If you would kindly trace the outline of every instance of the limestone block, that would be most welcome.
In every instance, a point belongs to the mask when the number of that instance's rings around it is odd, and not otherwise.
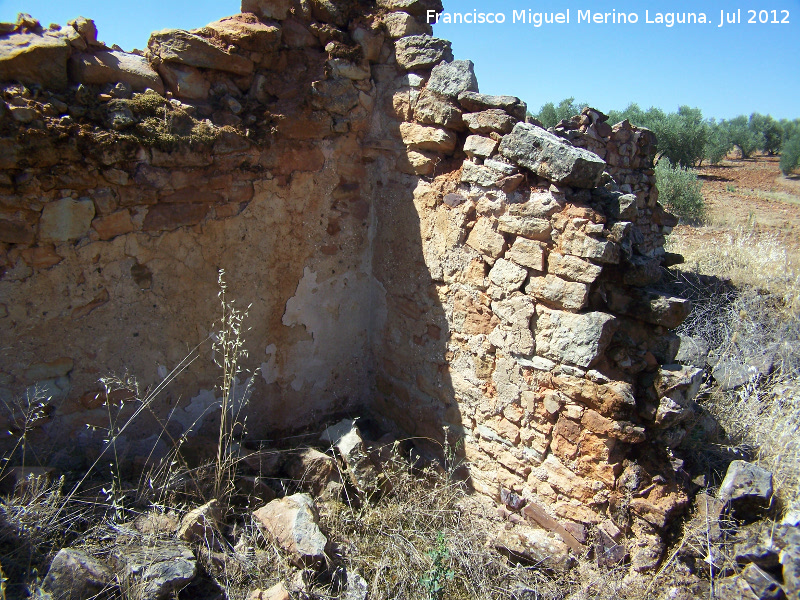
[[[319,529],[319,518],[313,499],[307,494],[296,494],[274,500],[254,512],[253,516],[257,523],[273,537],[283,550],[290,554],[295,564],[306,565],[324,561],[327,539]]]
[[[289,115],[278,121],[277,128],[277,133],[290,139],[321,139],[330,134],[333,127],[333,121],[330,115],[324,111],[314,111],[310,113],[302,113],[295,115]]]
[[[348,20],[350,4],[331,0],[308,0],[313,17],[317,20],[323,23],[330,23],[340,27],[346,26]]]
[[[734,460],[729,466],[718,493],[718,497],[725,502],[729,502],[739,518],[755,518],[770,504],[773,492],[773,480],[772,473],[754,464],[739,460]]]
[[[119,571],[117,576],[132,589],[136,585],[137,595],[144,600],[162,600],[178,593],[195,578],[197,571],[196,561],[193,553],[189,547],[181,543],[171,543],[161,539],[159,544],[152,546],[137,546],[131,547],[115,546],[112,555]]]
[[[97,38],[97,29],[96,25],[92,19],[88,19],[84,17],[78,17],[78,18],[68,21],[68,25],[72,27],[81,37],[88,46],[95,46],[99,45]]]
[[[562,209],[565,201],[561,194],[555,194],[550,191],[541,191],[533,190],[526,202],[513,203],[508,206],[508,213],[513,215],[538,218],[543,219],[548,219],[555,213]]]
[[[723,391],[727,391],[735,389],[744,385],[751,381],[758,379],[760,373],[758,367],[754,365],[750,365],[739,360],[726,358],[718,361],[713,367],[712,372],[712,376]],[[772,360],[766,357],[764,362],[768,363]]]
[[[558,243],[558,250],[563,254],[571,255],[595,260],[599,262],[613,264],[618,264],[620,260],[620,250],[619,245],[611,241],[603,239],[597,239],[574,229],[566,229],[559,238]]]
[[[589,284],[593,283],[600,275],[602,271],[602,267],[572,255],[563,255],[556,252],[552,252],[548,255],[547,266],[547,272],[569,280]]]
[[[159,75],[144,57],[124,52],[111,50],[92,53],[76,53],[71,56],[69,62],[69,70],[71,79],[76,82],[88,84],[101,84],[123,82],[129,84],[134,91],[141,92],[149,87],[160,94],[164,94],[164,85]]]
[[[163,79],[167,90],[171,91],[176,97],[187,100],[207,100],[210,89],[210,83],[202,71],[194,67],[173,63],[162,63],[158,69],[159,73]]]
[[[509,260],[530,269],[541,272],[545,270],[545,255],[543,246],[540,242],[528,239],[524,237],[518,237],[510,248],[505,257]]]
[[[313,82],[311,88],[311,103],[314,108],[322,109],[332,113],[344,116],[349,114],[359,101],[359,93],[351,81],[345,78],[338,78],[334,79],[327,79]]]
[[[502,110],[518,120],[523,122],[526,116],[527,108],[525,103],[517,97],[504,95],[500,96],[480,94],[475,91],[467,90],[458,94],[458,101],[465,111],[470,112],[480,112],[489,109],[497,109]]]
[[[407,149],[404,156],[398,160],[397,166],[400,171],[408,174],[419,175],[431,175],[434,171],[435,166],[438,161],[436,154],[431,152],[419,151]]]
[[[465,333],[470,335],[489,334],[499,323],[499,319],[486,307],[480,304],[472,302],[464,303],[457,299],[455,303],[455,310],[459,313],[463,314],[464,318],[460,329]]]
[[[183,518],[177,533],[179,539],[189,542],[193,541],[208,542],[212,539],[213,533],[218,526],[220,506],[217,500],[213,500],[203,505],[188,512]]]
[[[18,81],[30,85],[41,85],[47,88],[61,89],[67,86],[67,60],[72,52],[66,36],[47,31],[42,33],[14,33],[0,39],[0,80],[9,81]]]
[[[564,140],[537,126],[525,123],[517,123],[510,134],[505,136],[500,146],[500,152],[516,163],[529,169],[536,174],[557,184],[562,184],[582,188],[595,188],[605,167],[605,162],[596,155],[586,150],[574,147]]]
[[[492,376],[492,380],[496,389],[497,402],[501,405],[516,403],[518,402],[521,394],[520,385],[524,385],[520,368],[515,359],[504,357],[496,360],[495,370]]]
[[[253,70],[253,62],[241,55],[229,54],[198,35],[183,30],[171,29],[165,29],[160,31],[152,33],[148,45],[150,52],[164,62],[174,62],[196,67],[219,70],[239,75],[249,75]]]
[[[682,407],[687,407],[696,396],[701,385],[704,373],[703,369],[689,366],[685,366],[677,365],[665,365],[660,368],[656,376],[655,383],[656,392],[660,398],[668,397]]]
[[[287,464],[286,469],[289,476],[303,489],[319,497],[331,482],[337,483],[341,482],[336,462],[334,458],[315,449],[309,448],[292,457]]]
[[[508,293],[514,292],[520,288],[527,277],[528,273],[527,270],[503,258],[499,258],[495,263],[489,273],[489,279],[496,285]]]
[[[504,325],[500,325],[494,329],[488,337],[488,341],[494,346],[508,353],[525,356],[529,356],[533,354],[535,347],[535,343],[532,333],[528,327],[517,326],[511,327]]]
[[[383,46],[384,36],[382,33],[372,32],[362,27],[358,27],[353,31],[352,36],[353,40],[357,42],[361,47],[365,59],[371,62],[377,62],[380,57],[380,53]]]
[[[76,200],[69,198],[64,198],[49,203],[44,207],[39,224],[39,240],[57,243],[79,239],[87,233],[95,214],[95,208],[93,202],[87,198]]]
[[[535,333],[537,353],[553,360],[587,368],[597,361],[604,352],[617,326],[617,320],[614,316],[599,312],[593,312],[578,314],[554,310],[538,305],[537,310],[538,316]]]
[[[581,420],[581,424],[590,431],[618,439],[624,442],[631,443],[639,443],[645,440],[645,432],[644,428],[625,421],[617,421],[601,415],[596,411],[589,409],[584,412]]]
[[[321,436],[321,440],[330,444],[337,452],[346,466],[345,475],[360,494],[370,496],[381,488],[384,482],[377,466],[373,464],[367,453],[359,430],[354,420],[346,419],[326,429]]]
[[[387,108],[387,114],[401,120],[408,121],[415,119],[424,124],[433,124],[431,123],[425,123],[420,119],[416,119],[415,112],[416,104],[420,96],[420,92],[413,88],[406,86],[400,88],[392,94],[390,102],[391,106]]]
[[[469,91],[478,92],[478,83],[474,71],[474,64],[469,60],[455,60],[455,61],[438,65],[434,67],[426,88],[445,96],[455,100],[461,92]]]
[[[368,61],[365,60],[358,63],[339,58],[332,58],[327,61],[327,65],[330,69],[332,76],[337,77],[341,77],[355,81],[363,81],[369,79],[371,75],[371,69]]]
[[[29,266],[35,269],[47,269],[61,262],[63,259],[55,250],[53,246],[38,246],[31,248],[27,248],[21,251],[23,259]]]
[[[544,277],[532,277],[525,289],[526,293],[533,295],[537,300],[541,300],[557,307],[575,311],[583,309],[588,304],[589,286],[583,283],[567,281],[549,273]]]
[[[280,582],[266,590],[262,590],[258,589],[251,591],[246,600],[291,600],[291,596],[285,586],[283,582]]]
[[[483,164],[487,167],[502,173],[507,176],[518,174],[520,170],[515,166],[503,160],[499,160],[492,158],[485,159]]]
[[[608,298],[609,309],[618,314],[624,314],[639,320],[673,329],[679,326],[687,317],[691,309],[691,301],[684,299],[665,295],[657,291],[637,288],[622,288],[616,287],[611,289]]]
[[[64,548],[57,553],[50,566],[42,585],[45,592],[49,592],[53,597],[63,600],[79,600],[97,595],[107,588],[113,581],[114,575],[108,566],[78,549]]]
[[[469,160],[465,160],[462,167],[462,172],[461,181],[465,183],[473,183],[482,187],[490,187],[498,185],[500,181],[507,176],[503,173],[483,165],[478,165]]]
[[[241,13],[252,13],[263,19],[285,20],[288,15],[289,11],[292,6],[292,0],[242,0],[241,9]]]
[[[463,116],[464,121],[471,132],[478,134],[488,134],[494,132],[504,134],[511,132],[514,127],[515,119],[503,111],[498,109],[490,109],[475,113],[465,113]]]
[[[479,157],[480,158],[487,158],[491,156],[498,146],[498,142],[488,137],[477,135],[469,135],[466,139],[463,149],[469,158]]]
[[[457,141],[457,136],[450,131],[436,127],[422,125],[415,123],[402,123],[400,126],[400,131],[404,144],[414,149],[421,150],[428,150],[446,153],[452,152],[455,148]]]
[[[479,252],[487,258],[487,262],[494,264],[495,259],[499,258],[503,253],[505,242],[505,238],[493,228],[491,220],[482,216],[478,220],[467,238],[466,244]]]
[[[528,327],[530,323],[531,318],[535,312],[535,305],[532,299],[528,296],[518,294],[504,300],[492,302],[491,308],[494,314],[497,315],[506,325]]]
[[[524,217],[505,214],[498,219],[498,230],[501,231],[521,236],[532,240],[549,241],[551,232],[550,222],[545,219],[540,219],[532,217]]]
[[[574,558],[570,556],[568,546],[557,536],[544,530],[524,525],[517,525],[510,529],[503,530],[493,542],[495,547],[502,552],[509,554],[517,560],[521,559],[528,563],[538,565],[557,571],[567,571],[575,562]]]
[[[427,11],[432,10],[439,12],[443,10],[441,0],[377,0],[377,6],[389,10],[401,10],[409,13],[413,15],[424,19]]]
[[[128,209],[124,209],[105,216],[99,217],[94,219],[91,224],[97,233],[101,240],[108,240],[120,235],[133,231],[135,227]]]
[[[464,127],[462,116],[462,111],[450,100],[429,89],[425,89],[419,95],[419,97],[413,107],[413,112],[414,120],[422,124],[429,125],[436,125],[455,130],[462,130]]]
[[[155,231],[172,230],[181,227],[195,225],[201,222],[209,212],[209,206],[205,204],[189,203],[180,203],[178,204],[158,204],[149,208],[144,220],[142,228],[146,231]]]
[[[317,46],[320,41],[300,22],[292,18],[281,23],[282,29],[282,38],[284,43],[291,48],[307,48]],[[379,40],[382,45],[383,36],[376,36],[367,38],[363,33],[359,35],[359,31],[364,33],[364,29],[358,29],[354,34],[354,39],[362,45],[362,47],[367,46],[364,52],[366,58],[370,59],[370,56],[380,52],[380,48],[376,42]],[[357,35],[359,39],[355,39]]]
[[[227,45],[231,45],[252,52],[269,53],[277,51],[281,44],[282,31],[280,25],[273,23],[262,23],[255,15],[246,13],[226,17],[195,31],[199,35],[220,40]]]
[[[558,390],[572,400],[595,409],[601,414],[605,416],[615,417],[620,414],[628,412],[636,407],[633,386],[627,383],[614,381],[603,384],[596,383],[584,378],[565,375],[561,375],[556,380]]]
[[[423,34],[404,37],[396,40],[395,45],[396,60],[400,67],[407,70],[427,69],[442,61],[453,61],[451,42]]]
[[[419,21],[407,12],[398,11],[388,13],[383,17],[382,21],[390,38],[395,39],[412,35],[423,34],[430,35],[432,32],[432,27],[424,21]]]
[[[552,488],[568,497],[573,498],[581,502],[587,502],[591,500],[596,493],[594,482],[589,481],[577,475],[566,466],[555,455],[551,454],[544,460],[541,466],[546,475],[546,479]]]

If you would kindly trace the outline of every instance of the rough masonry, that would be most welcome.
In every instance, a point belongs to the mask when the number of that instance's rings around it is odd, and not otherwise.
[[[369,411],[433,450],[446,443],[464,464],[474,489],[498,499],[525,498],[572,540],[584,538],[585,527],[622,514],[643,542],[631,558],[634,568],[649,568],[660,557],[660,533],[687,502],[678,459],[673,455],[702,371],[674,364],[679,341],[672,331],[689,313],[688,302],[654,292],[665,263],[664,237],[677,222],[659,205],[653,168],[656,141],[652,133],[589,109],[549,131],[526,116],[526,106],[518,97],[481,95],[471,61],[454,59],[449,42],[433,37],[424,10],[442,10],[437,0],[243,0],[242,12],[194,31],[155,31],[145,51],[126,52],[98,41],[95,25],[86,18],[46,29],[28,15],[0,27],[0,138],[0,318],[5,336],[0,361],[0,387],[7,402],[40,389],[53,398],[50,412],[34,425],[55,446],[51,461],[67,467],[99,445],[90,428],[108,422],[97,380],[110,373],[135,373],[143,388],[156,386],[196,343],[202,354],[153,405],[172,431],[200,436],[213,434],[216,372],[208,339],[218,315],[217,270],[226,270],[227,294],[249,309],[246,343],[254,373],[248,433],[259,440],[325,421],[338,413]],[[156,426],[145,421],[129,437],[131,456],[153,446]]]

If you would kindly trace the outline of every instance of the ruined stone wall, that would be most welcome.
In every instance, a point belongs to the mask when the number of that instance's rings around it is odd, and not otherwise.
[[[262,364],[250,409],[251,434],[262,438],[356,408],[381,416],[425,446],[462,463],[475,489],[507,502],[538,501],[572,541],[583,539],[584,527],[610,515],[633,520],[643,536],[653,536],[685,502],[679,463],[668,449],[678,443],[700,372],[672,365],[679,340],[670,331],[688,314],[688,303],[653,292],[665,261],[664,236],[676,222],[658,204],[652,167],[656,143],[651,133],[624,122],[612,126],[592,108],[548,132],[526,118],[526,105],[516,97],[481,95],[470,61],[454,61],[449,43],[433,37],[423,15],[435,2],[388,0],[357,2],[248,0],[239,14],[194,32],[157,31],[143,57],[101,47],[87,21],[47,33],[24,21],[2,40],[4,55],[60,44],[62,73],[42,72],[39,61],[0,60],[0,77],[24,83],[4,87],[0,236],[4,269],[0,288],[7,339],[0,366],[6,397],[39,383],[58,393],[61,402],[44,427],[64,434],[101,413],[94,399],[98,376],[128,369],[152,386],[208,333],[217,311],[216,270],[226,268],[230,295],[251,306],[247,336],[251,363]],[[164,411],[177,404],[180,427],[212,403],[216,374],[206,359],[165,396]],[[166,93],[171,99],[135,94],[147,88]]]
[[[432,52],[429,60],[408,65],[405,49],[434,46],[422,38],[405,38],[397,44],[397,66],[377,85],[382,113],[365,143],[393,134],[394,145],[374,143],[378,222],[374,274],[386,289],[389,320],[376,347],[377,387],[376,408],[423,444],[467,465],[471,483],[477,490],[518,507],[532,499],[546,514],[562,520],[569,541],[585,540],[585,525],[597,525],[609,516],[632,525],[645,542],[634,560],[642,568],[660,557],[657,534],[686,503],[680,466],[669,450],[684,435],[680,425],[700,381],[701,372],[673,365],[679,340],[671,331],[688,315],[689,303],[651,290],[661,279],[662,265],[673,259],[663,251],[664,237],[677,222],[659,206],[653,167],[655,140],[651,132],[622,123],[611,126],[604,115],[590,108],[550,133],[525,119],[526,105],[515,97],[481,95],[469,60],[444,63]]]
[[[213,436],[215,389],[220,376],[208,338],[220,314],[218,269],[226,270],[227,294],[242,309],[252,303],[246,322],[247,368],[258,368],[249,418],[250,434],[263,439],[362,404],[372,388],[370,335],[383,319],[382,295],[371,274],[372,197],[364,172],[362,142],[374,96],[369,64],[348,32],[278,7],[269,15],[244,14],[222,20],[193,33],[173,30],[154,33],[146,57],[110,49],[97,42],[92,22],[81,20],[59,30],[45,31],[25,17],[3,40],[0,73],[7,81],[1,110],[0,309],[3,325],[2,394],[8,402],[37,388],[54,397],[44,431],[56,445],[75,439],[91,442],[86,425],[108,426],[98,379],[111,373],[136,375],[143,391],[156,385],[201,341],[200,357],[153,405],[162,419],[170,411],[172,434],[191,427]],[[135,455],[150,448],[161,427],[147,419],[131,438],[139,440]],[[366,51],[381,50],[383,35],[366,25],[351,33],[369,45]],[[333,57],[331,52],[354,56],[354,62]],[[342,67],[344,77],[330,71]]]

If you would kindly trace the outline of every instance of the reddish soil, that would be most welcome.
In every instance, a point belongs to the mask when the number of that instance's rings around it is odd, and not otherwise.
[[[750,159],[739,159],[725,160],[721,165],[701,167],[698,174],[703,184],[703,194],[707,202],[712,229],[728,229],[738,227],[746,227],[760,232],[776,234],[789,248],[800,249],[800,176],[784,177],[779,171],[779,157],[759,156]]]

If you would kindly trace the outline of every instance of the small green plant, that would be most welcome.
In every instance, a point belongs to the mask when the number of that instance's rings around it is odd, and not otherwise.
[[[706,209],[705,202],[702,193],[701,185],[694,170],[673,165],[668,159],[662,158],[658,163],[655,170],[660,201],[683,221],[688,222],[701,222],[705,219]]]
[[[167,103],[166,99],[155,91],[151,90],[146,92],[134,94],[132,99],[122,101],[129,106],[133,112],[139,116],[158,116],[159,113],[162,112]]]
[[[731,193],[735,193],[737,188],[736,187],[735,185],[731,184],[727,184],[726,187],[726,191]]]
[[[454,580],[454,572],[450,567],[450,553],[444,532],[438,532],[436,539],[436,546],[427,553],[432,562],[431,567],[421,580],[421,584],[426,591],[430,600],[441,600],[444,596],[444,592],[447,582]]]
[[[785,142],[781,150],[780,165],[780,170],[784,175],[788,175],[796,169],[800,168],[800,134],[797,134]]]

